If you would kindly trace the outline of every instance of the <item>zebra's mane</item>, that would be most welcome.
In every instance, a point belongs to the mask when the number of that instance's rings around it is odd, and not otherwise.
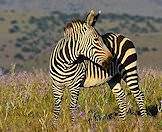
[[[84,21],[79,19],[75,19],[71,21],[72,22],[67,23],[65,27],[64,28],[64,35],[68,36],[73,34],[77,33],[78,30],[79,32],[84,22]]]
[[[71,28],[73,28],[73,24],[83,24],[84,22],[84,21],[79,19],[75,19],[71,21],[72,22],[67,23],[65,27],[64,26],[64,30]]]

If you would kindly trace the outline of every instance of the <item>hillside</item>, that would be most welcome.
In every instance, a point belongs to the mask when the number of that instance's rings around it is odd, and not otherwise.
[[[57,11],[53,11],[49,13],[37,12],[31,11],[26,14],[26,13],[13,10],[7,11],[0,11],[0,40],[1,38],[0,47],[0,57],[1,55],[0,63],[0,67],[10,68],[11,64],[16,64],[16,67],[18,70],[23,69],[32,69],[33,67],[38,68],[48,68],[49,55],[51,51],[52,47],[54,47],[57,41],[62,36],[63,30],[64,25],[72,19],[77,18],[83,18],[83,13],[82,15],[74,13],[72,14],[68,14]],[[127,14],[119,14],[110,13],[106,14],[102,14],[96,25],[98,31],[103,34],[107,32],[111,32],[120,33],[125,35],[133,40],[137,49],[139,56],[139,60],[140,66],[144,66],[147,67],[151,66],[161,68],[161,53],[162,47],[161,43],[162,39],[161,37],[162,33],[162,18],[148,17],[135,15],[135,16]],[[150,61],[150,58],[154,59],[155,62]],[[146,56],[150,56],[149,58]]]

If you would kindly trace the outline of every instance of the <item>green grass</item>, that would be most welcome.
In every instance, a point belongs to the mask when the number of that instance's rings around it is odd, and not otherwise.
[[[40,70],[36,70],[32,72],[26,72],[14,73],[14,72],[10,75],[1,76],[0,79],[0,131],[16,131],[14,132],[23,131],[27,132],[30,131],[56,131],[52,122],[53,97],[52,93],[51,84],[48,74]],[[69,100],[69,96],[67,88],[64,94],[61,113],[58,126],[57,131],[80,131],[78,132],[87,131],[98,131],[127,132],[143,132],[148,131],[146,132],[162,131],[162,113],[158,113],[157,117],[152,117],[142,118],[139,116],[131,114],[128,114],[126,120],[122,121],[116,116],[112,115],[113,119],[109,119],[109,114],[112,113],[117,112],[118,108],[114,96],[106,83],[102,85],[97,87],[82,89],[79,98],[77,120],[76,124],[72,125],[69,114],[68,106]],[[161,99],[162,101],[162,77],[160,71],[157,71],[150,69],[140,71],[140,82],[141,87],[145,94],[146,100],[146,106],[155,105],[155,104],[159,105]],[[127,94],[127,100],[130,101],[129,106],[133,112],[137,111],[137,108],[133,98],[125,84],[123,83],[124,89]]]

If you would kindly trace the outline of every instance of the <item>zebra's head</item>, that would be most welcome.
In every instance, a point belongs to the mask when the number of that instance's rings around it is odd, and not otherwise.
[[[94,27],[94,25],[99,15],[99,12],[97,15],[95,11],[91,10],[89,14],[87,16],[85,20],[76,20],[71,22],[66,25],[64,35],[69,38],[71,38],[74,42],[75,40],[75,51],[74,49],[75,54],[77,54],[76,56],[82,55],[88,58],[95,63],[100,64],[98,65],[104,66],[110,62],[112,55],[104,43],[101,37],[101,36]],[[74,48],[74,45],[73,46]]]

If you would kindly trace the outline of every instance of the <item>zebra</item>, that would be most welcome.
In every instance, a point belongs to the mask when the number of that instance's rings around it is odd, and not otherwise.
[[[119,109],[119,117],[124,120],[126,116],[127,109],[126,100],[126,96],[121,86],[121,80],[124,80],[129,87],[132,94],[133,94],[140,111],[141,116],[146,116],[146,109],[144,103],[144,96],[143,92],[139,89],[139,85],[137,69],[137,55],[135,47],[132,41],[128,38],[120,34],[110,33],[105,33],[102,37],[104,43],[110,51],[112,55],[112,59],[111,60],[108,64],[109,64],[108,68],[106,70],[101,67],[100,65],[96,64],[92,61],[81,58],[77,58],[84,62],[86,66],[86,71],[85,69],[86,74],[85,81],[84,79],[83,87],[90,87],[102,84],[106,82],[107,82],[115,96]]]
[[[83,56],[88,59],[97,64],[103,66],[103,68],[110,62],[112,55],[108,49],[103,42],[101,36],[93,26],[94,26],[95,22],[96,22],[94,18],[98,16],[98,14],[93,10],[91,10],[89,14],[87,16],[85,20],[74,20],[67,24],[64,29],[64,34],[63,38],[60,39],[51,54],[50,60],[49,71],[53,83],[52,86],[54,98],[54,110],[53,123],[56,124],[58,119],[61,107],[61,103],[63,95],[63,92],[66,87],[68,87],[70,95],[70,102],[71,120],[75,122],[75,112],[77,108],[77,103],[80,89],[83,85],[83,83],[85,76],[85,70],[86,70],[84,62],[78,63],[77,62],[79,56]]]

